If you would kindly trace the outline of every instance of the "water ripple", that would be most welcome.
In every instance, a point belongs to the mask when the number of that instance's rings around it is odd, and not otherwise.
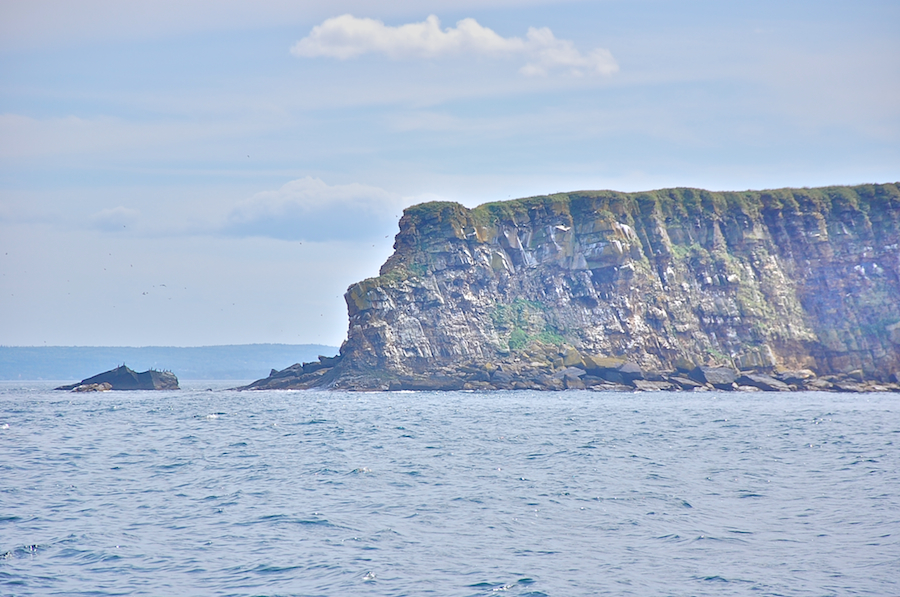
[[[892,446],[900,429],[900,408],[892,396],[718,394],[476,393],[341,393],[193,391],[74,396],[21,387],[0,387],[0,594],[363,595],[517,596],[582,595],[767,595],[900,594],[900,452]]]

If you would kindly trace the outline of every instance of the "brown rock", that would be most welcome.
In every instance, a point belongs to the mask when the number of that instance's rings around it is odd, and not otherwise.
[[[563,365],[566,367],[576,367],[585,368],[585,363],[582,358],[579,352],[573,348],[568,349],[563,357]]]
[[[591,373],[612,370],[616,370],[626,362],[622,359],[603,357],[596,357],[587,355],[583,358],[586,370]]]

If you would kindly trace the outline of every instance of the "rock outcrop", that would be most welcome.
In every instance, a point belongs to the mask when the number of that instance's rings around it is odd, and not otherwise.
[[[175,390],[179,389],[177,377],[169,371],[158,371],[153,369],[139,373],[134,371],[124,364],[116,368],[83,380],[77,383],[58,387],[55,390],[68,390],[82,392],[118,390]]]
[[[900,367],[900,191],[897,184],[719,193],[693,189],[669,189],[645,193],[579,192],[486,204],[470,210],[456,203],[427,203],[405,209],[392,254],[378,276],[352,285],[345,296],[351,325],[338,361],[290,387],[331,387],[339,389],[399,389],[624,387],[646,389],[756,388],[771,391],[802,388],[852,391],[894,387]]]
[[[267,390],[290,389],[305,389],[327,385],[334,377],[334,368],[340,361],[342,357],[326,357],[320,355],[317,361],[295,364],[283,370],[272,369],[268,377],[256,381],[251,384],[235,389],[242,390]]]

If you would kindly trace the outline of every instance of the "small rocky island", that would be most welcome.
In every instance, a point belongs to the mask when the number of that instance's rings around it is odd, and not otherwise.
[[[763,390],[900,391],[900,189],[897,184],[720,193],[682,188],[639,193],[584,191],[485,204],[471,210],[457,203],[427,203],[405,209],[392,254],[377,276],[352,285],[345,296],[350,320],[348,336],[338,355],[276,371],[245,389],[447,390],[458,389],[498,389]]]
[[[55,390],[63,390],[81,392],[118,390],[179,390],[178,378],[170,371],[159,371],[151,369],[144,372],[138,373],[123,364],[116,368],[83,380],[77,383],[58,387]]]

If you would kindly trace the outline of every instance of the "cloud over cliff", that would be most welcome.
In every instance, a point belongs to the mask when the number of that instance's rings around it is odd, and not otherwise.
[[[307,176],[287,183],[277,190],[259,192],[236,205],[229,215],[224,229],[227,234],[235,236],[258,236],[289,240],[325,241],[330,240],[361,240],[395,233],[397,221],[408,201],[399,195],[380,188],[356,183],[343,185],[329,185],[319,179]]]
[[[502,36],[471,18],[462,19],[453,27],[442,29],[439,18],[432,14],[425,21],[395,26],[389,26],[378,20],[346,14],[326,20],[313,28],[309,35],[296,43],[290,51],[297,57],[330,57],[344,60],[370,53],[383,54],[394,59],[433,58],[462,55],[494,57],[523,57],[528,61],[519,71],[527,76],[546,75],[555,70],[562,70],[574,75],[610,75],[618,71],[618,66],[610,51],[599,47],[583,55],[570,40],[557,39],[549,28],[529,28],[525,38]]]

